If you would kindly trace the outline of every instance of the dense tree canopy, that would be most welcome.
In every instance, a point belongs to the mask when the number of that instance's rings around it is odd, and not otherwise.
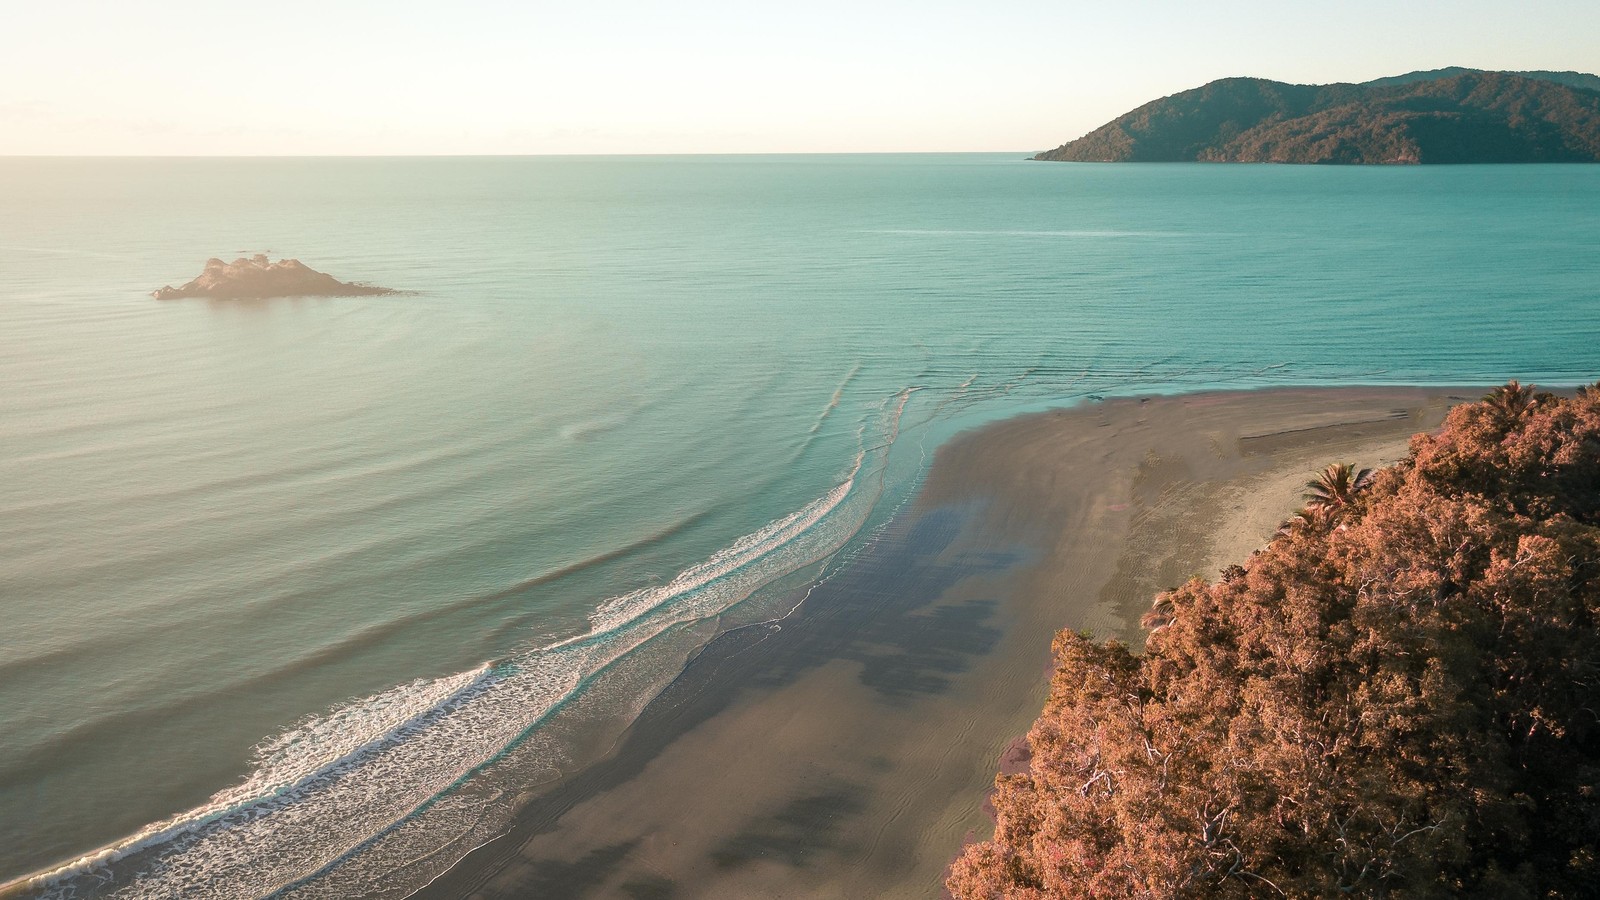
[[[1031,771],[997,779],[995,836],[965,849],[947,884],[957,898],[1138,897],[1600,897],[1600,589],[1600,389],[1562,399],[1511,384],[1480,403],[1455,407],[1441,433],[1414,437],[1410,456],[1340,503],[1340,515],[1303,515],[1242,566],[1231,566],[1215,584],[1197,579],[1157,597],[1143,654],[1065,631],[1055,641],[1057,665],[1046,710],[1030,731]]]
[[[1600,90],[1594,87],[1594,77],[1570,73],[1517,73],[1441,70],[1441,76],[1360,84],[1296,85],[1255,78],[1228,78],[1147,103],[1080,138],[1034,158],[1044,160],[1090,162],[1261,162],[1330,164],[1600,162]],[[1555,75],[1573,76],[1562,81],[1550,80]]]

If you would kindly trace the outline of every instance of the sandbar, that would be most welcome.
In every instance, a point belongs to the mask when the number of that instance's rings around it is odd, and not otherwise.
[[[1010,419],[961,433],[940,447],[914,501],[849,565],[816,588],[780,628],[739,629],[717,638],[652,702],[604,757],[532,793],[507,834],[476,850],[416,895],[421,897],[704,898],[938,897],[945,868],[966,840],[988,836],[985,796],[1006,749],[1041,711],[1048,685],[1050,637],[1064,627],[1140,643],[1138,620],[1154,593],[1198,574],[1210,577],[1265,543],[1297,506],[1306,481],[1330,461],[1377,467],[1404,457],[1411,434],[1437,429],[1450,405],[1480,396],[1480,389],[1382,388],[1289,389],[1116,399]]]

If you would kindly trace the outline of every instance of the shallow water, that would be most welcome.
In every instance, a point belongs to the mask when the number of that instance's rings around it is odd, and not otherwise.
[[[1600,372],[1600,166],[1340,168],[1045,165],[997,155],[915,156],[302,160],[0,160],[0,818],[0,881],[119,846],[45,886],[59,892],[249,896],[346,868],[382,875],[392,860],[426,858],[413,880],[493,828],[519,778],[551,777],[585,753],[568,720],[623,723],[704,641],[731,622],[782,614],[781,592],[836,566],[912,487],[931,446],[961,424],[1095,395],[1290,384],[1589,382]],[[405,296],[256,302],[152,301],[149,289],[190,279],[207,256],[260,251],[299,258],[338,277],[415,291]]]

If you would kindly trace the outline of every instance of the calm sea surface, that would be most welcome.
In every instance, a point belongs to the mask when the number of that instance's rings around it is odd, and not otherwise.
[[[1368,168],[1042,164],[996,155],[312,160],[0,160],[0,881],[57,869],[28,891],[75,896],[338,896],[417,885],[502,826],[518,787],[582,765],[719,629],[783,615],[810,582],[839,567],[910,492],[937,442],[965,424],[1099,395],[1296,384],[1588,382],[1600,375],[1600,166]],[[413,291],[402,296],[257,302],[153,301],[150,289],[191,279],[208,256],[293,256],[337,276]]]

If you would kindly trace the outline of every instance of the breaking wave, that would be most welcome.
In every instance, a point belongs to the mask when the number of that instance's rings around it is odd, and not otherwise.
[[[909,394],[903,393],[883,406],[872,446],[863,442],[844,480],[813,502],[746,535],[665,583],[611,598],[592,611],[588,632],[446,677],[417,680],[308,718],[257,746],[251,773],[239,784],[216,794],[205,804],[144,828],[133,836],[54,869],[5,885],[0,894],[19,892],[42,897],[227,898],[262,896],[293,888],[351,858],[485,768],[577,696],[607,668],[677,626],[713,619],[770,582],[838,552],[866,521],[877,494],[858,488],[861,477],[879,478]],[[656,691],[675,673],[667,672],[652,687]]]

